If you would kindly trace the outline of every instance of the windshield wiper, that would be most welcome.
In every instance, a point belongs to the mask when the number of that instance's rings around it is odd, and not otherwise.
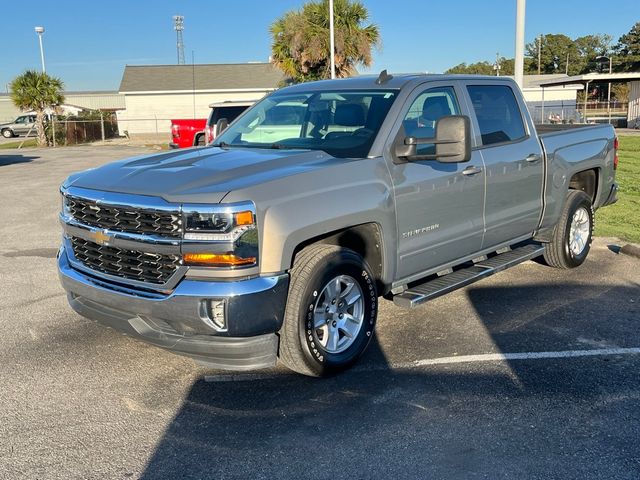
[[[274,143],[270,144],[249,144],[245,145],[246,148],[250,148],[269,149],[288,149],[292,148],[292,147],[278,143]]]

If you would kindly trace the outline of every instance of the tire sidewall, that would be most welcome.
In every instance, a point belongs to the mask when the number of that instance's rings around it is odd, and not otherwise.
[[[303,350],[306,362],[311,369],[321,375],[342,370],[353,364],[366,349],[373,335],[377,315],[378,303],[375,280],[366,262],[353,252],[346,251],[336,253],[327,258],[326,267],[319,269],[315,272],[305,288],[298,314],[298,327],[300,344]],[[313,311],[318,297],[329,281],[340,275],[347,275],[353,278],[359,285],[363,294],[364,306],[364,314],[362,327],[355,340],[345,351],[338,353],[331,353],[327,352],[315,342],[313,331]]]
[[[572,267],[576,267],[582,264],[585,260],[590,250],[594,225],[594,217],[592,205],[587,195],[583,193],[582,195],[576,195],[571,198],[571,202],[568,206],[568,214],[564,228],[563,255],[568,266]],[[574,214],[582,207],[587,211],[589,219],[589,235],[585,246],[582,252],[578,255],[574,255],[570,247],[570,240],[571,226]]]
[[[11,138],[14,136],[12,131],[9,129],[6,129],[2,130],[2,136],[5,138]]]

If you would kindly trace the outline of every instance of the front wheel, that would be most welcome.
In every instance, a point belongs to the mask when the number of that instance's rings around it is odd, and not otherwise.
[[[576,190],[571,190],[568,194],[563,212],[555,228],[552,241],[546,245],[544,256],[546,263],[557,268],[566,269],[578,267],[585,261],[590,249],[592,238],[594,213],[590,197],[586,193]]]
[[[298,254],[291,272],[291,281],[283,325],[280,334],[280,359],[288,368],[308,376],[325,376],[345,369],[352,365],[365,350],[373,335],[377,314],[377,294],[375,280],[370,268],[364,259],[352,250],[335,246],[321,244],[308,246]]]
[[[12,131],[9,129],[6,129],[2,130],[2,136],[5,138],[11,138],[14,136]]]

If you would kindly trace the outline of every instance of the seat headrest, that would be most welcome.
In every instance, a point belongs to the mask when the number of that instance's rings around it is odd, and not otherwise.
[[[443,116],[447,115],[451,115],[451,110],[448,103],[446,97],[442,96],[431,96],[426,99],[423,105],[422,118],[432,121],[436,121]]]
[[[365,116],[363,107],[361,105],[353,104],[341,104],[337,105],[334,117],[334,123],[343,126],[363,126],[365,121]]]

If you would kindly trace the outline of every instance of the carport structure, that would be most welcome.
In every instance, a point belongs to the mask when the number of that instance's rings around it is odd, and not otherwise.
[[[542,107],[544,113],[544,92],[545,87],[576,85],[582,85],[585,90],[583,114],[586,121],[587,116],[587,102],[589,85],[593,83],[607,83],[611,84],[620,83],[630,83],[627,117],[627,122],[629,126],[633,126],[640,118],[640,72],[630,72],[628,73],[593,73],[548,80],[540,82],[540,86],[543,90],[542,103]],[[608,107],[609,115],[609,123],[611,120],[610,103]],[[544,120],[544,114],[543,112],[542,117]]]

